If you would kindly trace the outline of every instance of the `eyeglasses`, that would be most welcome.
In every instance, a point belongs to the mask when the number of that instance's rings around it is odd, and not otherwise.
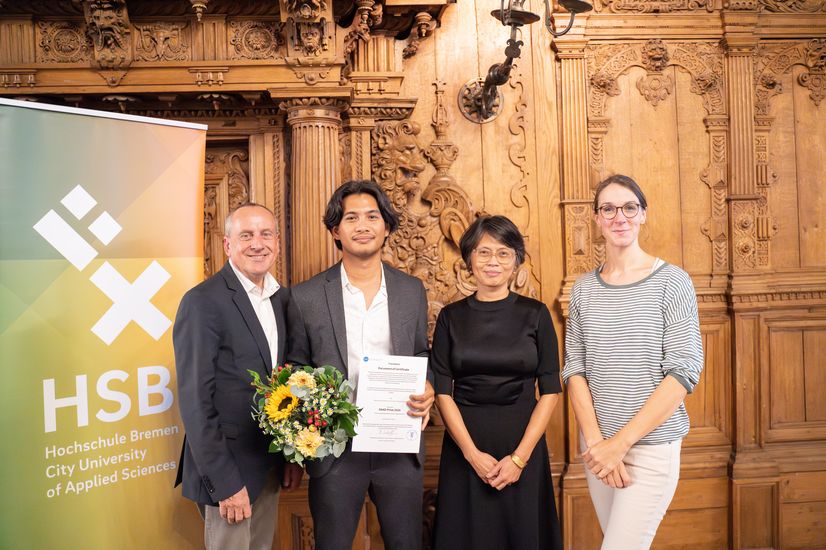
[[[473,251],[477,259],[485,263],[495,256],[498,262],[502,264],[507,264],[513,261],[515,257],[515,253],[512,249],[506,248],[501,248],[495,251],[485,248],[480,249],[474,249]]]
[[[633,202],[629,202],[619,207],[609,204],[602,205],[596,210],[607,220],[611,220],[615,218],[619,210],[621,210],[626,219],[634,218],[640,212],[640,204]]]

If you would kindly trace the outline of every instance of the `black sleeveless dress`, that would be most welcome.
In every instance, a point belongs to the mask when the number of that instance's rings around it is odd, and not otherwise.
[[[434,373],[436,394],[452,394],[475,446],[498,460],[513,453],[524,434],[536,403],[535,382],[541,394],[561,392],[557,343],[548,309],[543,303],[511,292],[506,299],[484,303],[473,296],[447,306],[439,314],[429,363]],[[481,481],[449,434],[445,432],[440,465],[434,543],[436,549],[510,550],[553,549],[562,548],[550,471],[548,451],[544,437],[538,442],[523,471],[518,482],[499,491]]]

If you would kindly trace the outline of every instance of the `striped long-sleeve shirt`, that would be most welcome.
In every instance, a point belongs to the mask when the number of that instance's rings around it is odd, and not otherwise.
[[[576,281],[571,298],[565,343],[565,363],[562,376],[566,383],[571,376],[584,376],[591,392],[601,434],[606,438],[613,436],[631,420],[666,376],[674,376],[690,393],[698,382],[703,365],[703,354],[696,299],[692,282],[688,274],[680,268],[666,263],[642,280],[629,285],[610,285],[604,282],[597,270],[585,274]],[[683,438],[689,430],[689,418],[682,403],[671,417],[640,440],[638,444],[658,444]]]

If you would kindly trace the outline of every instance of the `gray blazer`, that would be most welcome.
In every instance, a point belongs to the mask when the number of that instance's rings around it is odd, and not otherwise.
[[[173,330],[180,412],[186,431],[176,483],[183,483],[183,496],[201,504],[215,505],[246,486],[251,502],[256,499],[273,468],[283,470],[283,457],[268,452],[270,438],[264,435],[250,414],[255,392],[247,368],[256,371],[263,377],[269,376],[273,368],[270,350],[263,330],[247,295],[228,262],[221,271],[187,292],[180,303]],[[285,313],[290,291],[282,287],[271,299],[275,315],[278,334],[277,358],[280,363],[284,356],[286,336]]]
[[[340,370],[347,378],[347,339],[341,277],[341,264],[339,263],[307,281],[291,288],[292,299],[287,310],[288,339],[286,361],[298,365],[325,366],[330,365]],[[427,299],[425,290],[420,280],[385,264],[384,271],[387,292],[391,342],[391,350],[394,355],[428,356],[427,323]],[[319,477],[328,471],[332,464],[332,456],[317,462],[308,462],[307,471],[310,476]],[[417,457],[423,464],[424,450],[423,444]],[[428,371],[428,379],[432,381],[432,373]]]

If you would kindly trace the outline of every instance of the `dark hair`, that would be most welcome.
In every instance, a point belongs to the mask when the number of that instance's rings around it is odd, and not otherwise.
[[[269,208],[261,204],[256,203],[252,202],[246,202],[234,208],[230,211],[225,219],[224,228],[224,235],[229,236],[233,217],[236,212],[242,209],[247,208],[254,207],[263,209],[269,213],[273,218],[276,222],[277,227],[277,219],[274,212]]]
[[[633,192],[637,199],[642,209],[647,209],[647,200],[639,185],[631,178],[627,176],[619,174],[615,174],[610,176],[599,183],[596,188],[593,201],[593,207],[595,214],[598,210],[599,206],[599,196],[604,189],[610,185],[614,184],[619,185]]]
[[[341,222],[344,213],[343,204],[345,197],[356,194],[368,194],[375,199],[382,217],[390,233],[394,232],[399,226],[398,215],[386,194],[378,184],[369,180],[350,180],[338,187],[328,201],[323,221],[328,231],[338,226]],[[338,249],[342,249],[341,242],[336,239],[335,244]]]
[[[485,215],[478,218],[466,229],[459,242],[459,246],[463,260],[469,269],[471,265],[470,258],[471,254],[482,238],[486,234],[506,246],[513,249],[516,254],[516,267],[524,262],[526,252],[524,240],[517,226],[507,217],[499,215]]]

